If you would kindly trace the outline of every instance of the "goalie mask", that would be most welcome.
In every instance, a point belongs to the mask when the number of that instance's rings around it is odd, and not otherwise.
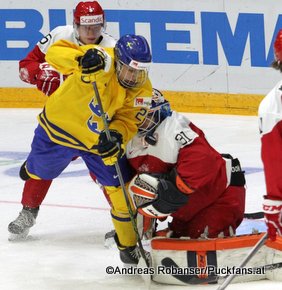
[[[162,93],[158,90],[154,88],[153,87],[152,98],[152,103],[150,108],[142,124],[139,126],[138,131],[140,135],[145,135],[149,133],[149,132],[153,132],[156,128],[166,117],[171,116],[172,112],[170,107],[170,103],[166,100],[165,99]]]

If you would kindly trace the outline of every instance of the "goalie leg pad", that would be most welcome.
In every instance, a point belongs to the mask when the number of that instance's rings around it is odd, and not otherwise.
[[[142,215],[139,213],[137,213],[137,217],[136,220],[138,232],[141,239],[143,238],[147,240],[149,240],[152,238],[155,233],[156,225],[156,219],[147,217],[147,216]]]
[[[159,283],[176,285],[199,284],[212,284],[217,282],[222,283],[223,279],[234,269],[239,266],[245,257],[262,236],[262,234],[257,235],[248,235],[229,238],[208,240],[191,240],[164,238],[154,238],[151,243],[152,252],[151,250],[152,261],[155,272],[152,279]],[[261,248],[256,254],[242,271],[242,274],[253,267],[260,267],[250,274],[237,276],[232,283],[240,282],[257,281],[257,280],[266,279],[266,275],[261,266],[265,266],[265,249]]]
[[[268,240],[266,243],[266,264],[270,264],[277,265],[278,263],[282,264],[282,237],[278,236],[275,241]],[[267,270],[266,275],[267,279],[275,281],[282,281],[282,267],[278,267],[268,271]]]

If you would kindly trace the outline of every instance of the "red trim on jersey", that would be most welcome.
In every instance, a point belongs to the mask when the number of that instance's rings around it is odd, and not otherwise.
[[[28,53],[26,57],[19,62],[20,76],[21,80],[28,83],[35,84],[36,84],[36,77],[40,69],[39,68],[40,63],[46,62],[45,61],[45,54],[41,52],[41,51],[37,45]],[[22,68],[23,69],[25,70],[23,72]]]

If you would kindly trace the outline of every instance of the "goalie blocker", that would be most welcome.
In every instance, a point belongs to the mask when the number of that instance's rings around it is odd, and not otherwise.
[[[266,279],[277,281],[282,281],[282,238],[278,237],[276,241],[272,241],[268,240],[264,246],[259,250],[245,268],[237,268],[245,257],[259,240],[263,234],[248,235],[208,240],[197,240],[164,238],[156,237],[151,242],[152,252],[151,250],[152,264],[154,270],[153,281],[164,284],[182,285],[193,284],[207,284],[222,283],[225,277],[233,273],[237,274],[232,283],[237,283],[255,281]]]

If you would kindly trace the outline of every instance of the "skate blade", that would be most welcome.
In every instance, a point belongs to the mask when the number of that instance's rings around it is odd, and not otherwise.
[[[104,241],[104,247],[108,249],[112,248],[117,245],[116,244],[114,237],[115,235],[115,230],[113,230],[111,231],[106,233]]]
[[[115,238],[107,238],[104,242],[104,246],[105,248],[110,249],[116,247],[116,243],[114,239]]]
[[[8,239],[8,241],[12,242],[23,241],[27,240],[28,235],[29,231],[29,230],[26,231],[20,234],[16,234],[10,233]]]

